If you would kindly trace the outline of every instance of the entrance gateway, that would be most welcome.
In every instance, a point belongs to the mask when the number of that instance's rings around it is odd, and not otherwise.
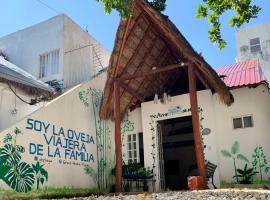
[[[158,121],[157,126],[158,135],[159,155],[160,181],[160,185],[162,190],[179,190],[188,189],[187,180],[188,176],[198,175],[195,152],[194,143],[194,138],[192,124],[192,116],[186,116],[182,117],[164,120]]]

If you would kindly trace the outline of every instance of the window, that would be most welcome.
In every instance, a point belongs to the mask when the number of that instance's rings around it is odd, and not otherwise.
[[[259,51],[261,51],[260,40],[259,38],[252,38],[254,39],[250,39],[250,49],[251,53],[261,52]]]
[[[233,120],[233,127],[234,129],[245,128],[253,127],[253,118],[250,114],[250,116],[234,117]]]
[[[243,128],[242,122],[242,118],[234,118],[233,121],[234,129]]]
[[[138,162],[137,145],[137,134],[130,134],[129,136],[128,134],[127,141],[127,149],[128,159],[128,163],[134,163]]]
[[[252,116],[245,116],[244,118],[243,116],[244,128],[253,127],[253,121]]]
[[[40,55],[40,73],[39,77],[42,78],[51,77],[49,76],[55,75],[59,73],[59,49],[52,51],[48,53]]]

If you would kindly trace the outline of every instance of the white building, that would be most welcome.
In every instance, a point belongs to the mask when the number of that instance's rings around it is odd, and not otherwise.
[[[45,82],[56,81],[62,83],[64,88],[70,88],[82,82],[89,80],[92,76],[96,74],[101,70],[107,67],[110,53],[103,47],[87,32],[80,27],[67,16],[64,13],[48,20],[8,35],[0,38],[0,48],[7,56],[9,60],[34,76]]]
[[[31,164],[42,163],[44,168],[48,173],[48,178],[44,182],[44,186],[55,187],[93,187],[107,188],[117,182],[112,172],[117,160],[121,167],[123,157],[124,163],[141,162],[154,173],[154,184],[149,184],[150,188],[161,191],[167,189],[178,190],[187,188],[187,177],[192,176],[201,176],[205,166],[205,160],[217,165],[214,176],[214,185],[219,186],[222,181],[235,181],[234,161],[237,168],[243,169],[245,164],[258,170],[258,163],[253,167],[254,155],[258,147],[265,167],[262,173],[263,179],[268,179],[270,174],[269,169],[270,154],[269,139],[270,122],[269,89],[258,59],[245,61],[219,68],[216,73],[191,46],[167,17],[158,14],[144,1],[136,1],[130,21],[121,21],[116,37],[115,47],[110,60],[109,66],[106,72],[100,74],[89,81],[78,85],[0,133],[0,147],[6,149],[15,144],[2,139],[19,130],[23,133],[17,136],[16,144],[25,148],[25,152],[18,152],[19,158],[15,164],[9,165],[9,159],[2,162],[8,166],[20,167],[23,163],[28,174],[22,174],[25,179],[18,179],[16,175],[11,179],[5,179],[14,172],[10,169],[1,176],[0,185],[9,188],[19,191],[28,191],[35,186],[38,178],[31,169]],[[117,117],[122,119],[122,124],[114,122]],[[260,180],[259,174],[252,178]],[[214,186],[208,181],[209,188]],[[195,106],[198,99],[198,107]]]
[[[248,28],[242,28],[236,31],[237,53],[237,61],[242,61],[256,58],[260,60],[261,65],[262,69],[266,76],[268,81],[270,80],[270,21],[267,22],[247,27]]]

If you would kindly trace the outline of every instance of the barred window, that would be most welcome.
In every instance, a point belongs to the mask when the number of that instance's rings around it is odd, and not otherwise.
[[[254,39],[250,39],[250,49],[251,53],[254,53],[262,51],[261,50],[260,39],[258,38],[252,38]]]
[[[47,53],[40,55],[40,71],[39,78],[44,78],[49,77],[53,75],[55,75],[59,73],[59,54],[60,50],[58,49]]]

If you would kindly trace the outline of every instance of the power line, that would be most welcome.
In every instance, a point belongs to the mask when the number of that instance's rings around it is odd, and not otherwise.
[[[60,12],[54,8],[40,0],[35,0],[38,2],[51,10],[58,14],[60,14]]]

